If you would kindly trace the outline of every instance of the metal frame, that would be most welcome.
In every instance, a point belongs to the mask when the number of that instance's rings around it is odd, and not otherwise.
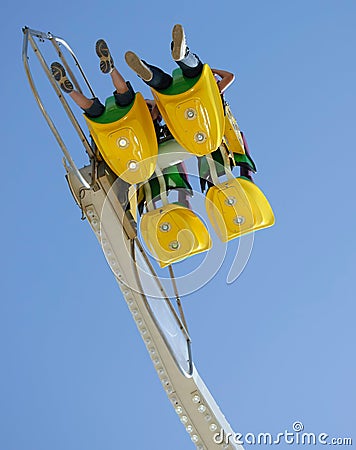
[[[25,27],[22,30],[24,34],[22,53],[23,62],[30,86],[42,113],[45,119],[56,139],[69,165],[83,185],[88,189],[95,184],[96,174],[96,170],[95,152],[89,142],[77,119],[53,77],[49,68],[41,52],[34,39],[37,38],[43,42],[47,40],[51,42],[73,81],[76,89],[81,92],[80,86],[60,49],[60,45],[63,45],[74,59],[75,63],[83,77],[85,83],[94,97],[94,92],[89,83],[74,53],[70,47],[62,38],[54,36],[50,33],[45,33]],[[93,166],[91,183],[89,183],[84,179],[69,152],[53,121],[47,111],[37,89],[30,70],[28,51],[29,49],[29,42],[34,53],[38,59],[45,73],[58,97],[81,141],[90,159]]]

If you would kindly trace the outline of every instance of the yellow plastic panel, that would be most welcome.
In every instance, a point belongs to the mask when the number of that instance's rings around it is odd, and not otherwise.
[[[130,184],[134,184],[142,182],[150,178],[155,169],[158,152],[158,148],[156,136],[150,113],[144,100],[140,93],[136,93],[134,104],[128,113],[123,117],[115,122],[107,123],[96,123],[86,116],[84,116],[91,134],[103,157],[106,162],[115,174]]]
[[[271,207],[267,199],[261,190],[252,182],[243,178],[237,178],[212,187],[208,191],[206,197],[206,206],[208,217],[220,239],[225,242],[243,235],[260,229],[269,227],[274,224],[274,215]]]
[[[188,151],[196,155],[201,156],[208,154],[217,149],[222,142],[225,120],[222,102],[217,84],[209,66],[205,64],[201,75],[196,84],[183,93],[167,95],[151,89],[160,111],[167,125],[174,137],[180,145]]]
[[[227,107],[226,110],[225,128],[224,133],[224,138],[226,142],[228,149],[232,152],[241,154],[245,154],[245,151],[243,139],[235,117],[233,116],[229,107]]]
[[[211,238],[205,226],[198,216],[191,210],[182,206],[173,204],[169,204],[161,208],[148,212],[142,216],[140,225],[141,233],[146,245],[162,267],[175,263],[195,254],[203,252],[211,248]]]

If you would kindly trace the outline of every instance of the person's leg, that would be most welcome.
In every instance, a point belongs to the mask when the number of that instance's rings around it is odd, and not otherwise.
[[[100,68],[103,73],[109,73],[111,77],[115,90],[113,94],[115,98],[115,101],[118,106],[123,107],[127,106],[132,103],[135,97],[135,94],[130,83],[125,81],[125,80],[117,69],[114,65],[114,62],[107,44],[103,39],[99,39],[96,43],[96,52],[100,60]]]
[[[116,68],[114,67],[110,74],[112,81],[117,93],[122,94],[126,93],[128,90],[128,88],[125,80]]]
[[[85,96],[81,93],[75,90],[72,83],[68,78],[65,70],[63,66],[58,62],[53,62],[51,65],[51,70],[53,75],[55,79],[59,84],[61,89],[71,97],[76,104],[86,112],[89,117],[98,117],[104,112],[105,108],[100,102],[97,98],[90,99]]]
[[[172,30],[172,44],[171,42],[172,57],[182,70],[184,76],[188,78],[193,78],[201,74],[203,68],[203,64],[197,55],[189,51],[189,49],[186,45],[186,41],[183,26],[177,23]],[[130,68],[148,85],[158,90],[162,90],[166,89],[172,84],[173,80],[171,76],[159,68],[148,63],[142,60],[132,51],[128,51],[125,55],[125,59]]]
[[[168,88],[172,83],[172,77],[161,69],[146,62],[140,59],[135,53],[131,51],[127,51],[125,54],[125,59],[129,67],[149,86],[157,90],[163,90]]]
[[[85,96],[81,93],[77,91],[74,90],[69,93],[70,96],[77,105],[84,110],[88,109],[93,105],[94,101],[93,99],[90,99]]]
[[[188,53],[186,57],[181,60],[176,62],[181,69],[183,73],[184,76],[188,78],[194,78],[201,74],[203,69],[203,63],[202,63],[197,55],[192,53],[188,50]]]
[[[83,108],[83,109],[87,116],[91,118],[95,118],[100,116],[104,113],[105,109],[105,106],[100,102],[98,98],[94,97],[96,98],[91,99],[91,105],[87,108]]]
[[[114,98],[115,96],[115,101],[118,106],[123,107],[130,105],[134,101],[135,97],[135,93],[129,81],[126,81],[115,67],[110,73],[112,80],[114,86],[116,90],[113,92]]]
[[[186,44],[186,40],[184,30],[181,24],[177,24],[173,26],[172,34],[171,51],[173,60],[178,64],[182,71],[184,76],[188,78],[193,78],[201,74],[203,68],[203,64],[197,55],[191,52]]]

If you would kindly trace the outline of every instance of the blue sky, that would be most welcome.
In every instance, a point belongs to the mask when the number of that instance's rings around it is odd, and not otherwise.
[[[87,450],[129,448],[158,450],[192,448],[191,442],[165,396],[145,348],[99,246],[72,199],[66,185],[59,148],[40,113],[27,82],[21,60],[22,26],[51,32],[66,39],[75,50],[97,94],[103,98],[113,90],[108,80],[100,73],[94,49],[95,40],[104,37],[109,43],[117,65],[138,91],[148,92],[125,64],[123,55],[128,48],[167,70],[175,68],[168,50],[173,23],[184,23],[190,47],[213,67],[228,69],[237,75],[226,96],[248,141],[259,170],[255,180],[269,198],[276,214],[276,226],[256,234],[252,254],[245,270],[232,286],[224,282],[233,254],[233,247],[221,272],[205,287],[183,300],[193,342],[193,361],[235,431],[279,433],[300,419],[306,431],[356,439],[355,393],[355,203],[354,199],[356,72],[356,3],[350,0],[273,1],[167,2],[163,7],[136,0],[121,5],[111,1],[93,6],[82,1],[57,5],[41,1],[30,3],[21,0],[3,7],[2,40],[2,166],[3,218],[2,299],[0,303],[0,448],[6,450]],[[79,164],[86,162],[79,144],[73,139],[73,153]],[[48,105],[56,111],[57,105],[51,97]]]

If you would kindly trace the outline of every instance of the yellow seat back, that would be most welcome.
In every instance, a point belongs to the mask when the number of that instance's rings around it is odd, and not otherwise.
[[[167,125],[177,142],[188,151],[196,155],[201,156],[208,154],[217,149],[222,142],[225,120],[222,102],[217,84],[209,66],[205,64],[201,75],[197,82],[186,91],[176,94],[170,94],[164,93],[151,89],[160,111]]]
[[[260,229],[269,227],[274,224],[274,215],[271,207],[267,199],[261,190],[252,182],[243,178],[231,179],[218,185],[211,187],[208,191],[206,197],[206,208],[209,219],[215,231],[221,240],[225,242],[243,235]]]
[[[140,93],[136,93],[134,102],[130,110],[121,118],[113,122],[105,123],[101,123],[84,115],[86,121],[91,134],[103,158],[115,174],[130,184],[134,184],[142,182],[150,178],[154,171],[156,164],[158,152],[158,146],[154,127],[151,116],[144,99]]]
[[[226,143],[229,150],[235,153],[245,154],[245,149],[243,139],[238,125],[236,120],[231,111],[230,107],[227,104],[225,110],[226,113],[225,120],[224,139]]]
[[[174,204],[167,204],[161,208],[145,213],[141,219],[140,228],[142,236],[146,245],[153,255],[158,261],[161,267],[163,267],[182,260],[195,254],[203,252],[211,248],[211,238],[205,226],[198,216],[188,208]]]

